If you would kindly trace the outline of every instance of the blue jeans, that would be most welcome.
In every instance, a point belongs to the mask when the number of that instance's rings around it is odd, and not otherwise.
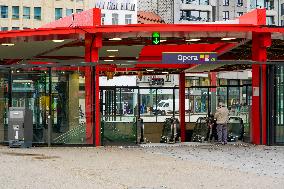
[[[218,138],[218,142],[223,143],[225,143],[226,145],[227,141],[227,134],[228,130],[227,128],[227,124],[218,124],[217,127]]]

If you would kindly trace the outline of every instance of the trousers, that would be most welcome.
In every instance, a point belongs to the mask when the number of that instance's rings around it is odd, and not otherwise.
[[[225,143],[226,145],[227,141],[227,133],[228,131],[227,124],[218,124],[217,126],[218,142],[223,143]]]

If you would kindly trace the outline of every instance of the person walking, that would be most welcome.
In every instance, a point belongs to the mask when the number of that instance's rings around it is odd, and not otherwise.
[[[214,116],[214,117],[217,121],[216,120],[217,124],[218,142],[218,143],[223,144],[227,144],[227,133],[228,131],[227,124],[229,120],[229,111],[225,106],[223,103],[219,103],[219,107],[218,107]]]

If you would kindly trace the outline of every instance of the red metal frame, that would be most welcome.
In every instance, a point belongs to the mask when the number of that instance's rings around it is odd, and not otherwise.
[[[266,88],[267,90],[266,71],[266,64],[253,64],[252,67],[252,85],[253,89],[252,104],[252,118],[251,133],[252,143],[257,144],[266,144],[267,132],[266,134],[267,126],[267,101],[266,97],[267,93]],[[252,60],[261,62],[265,63],[267,60],[267,49],[271,44],[271,33],[255,33],[254,31],[252,42]]]
[[[185,73],[183,72],[181,72],[179,76],[180,76],[179,79],[179,111],[180,123],[181,137],[181,141],[184,142],[185,142],[185,138],[186,132],[185,134],[186,129],[185,120]]]

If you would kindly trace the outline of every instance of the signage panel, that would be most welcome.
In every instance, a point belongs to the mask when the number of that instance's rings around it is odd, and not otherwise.
[[[159,45],[160,43],[160,33],[158,32],[153,32],[152,35],[152,44],[155,45]]]
[[[215,52],[164,52],[162,55],[162,63],[169,64],[200,64],[215,63],[217,60],[217,53]]]

